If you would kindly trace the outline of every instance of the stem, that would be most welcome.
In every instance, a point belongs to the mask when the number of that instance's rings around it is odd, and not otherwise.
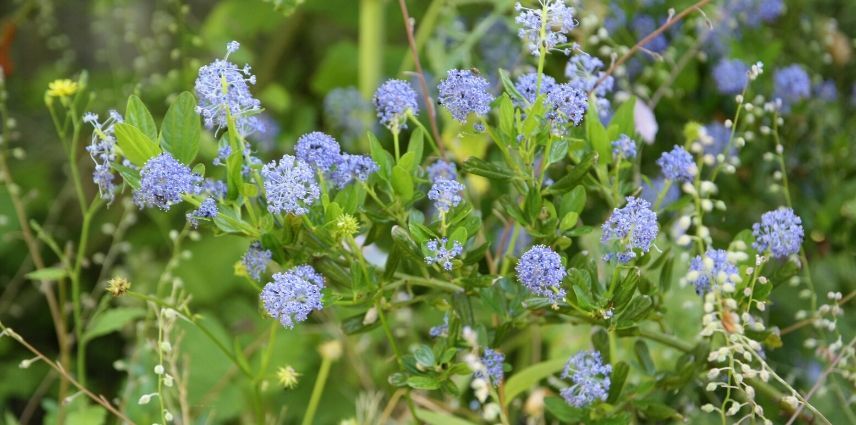
[[[315,382],[307,410],[302,421],[302,425],[308,425],[312,424],[322,394],[328,377],[332,362],[331,358],[327,356],[322,356],[322,361],[318,376]]]
[[[664,184],[663,187],[658,195],[653,208],[655,212],[659,211],[660,204],[661,204],[665,197],[665,196],[670,188],[673,181],[666,179],[668,180],[664,180]]]
[[[399,0],[399,5],[404,22],[408,43],[416,70],[416,75],[418,79],[428,114],[430,127],[435,140],[440,151],[440,156],[445,158],[445,147],[437,126],[436,117],[436,111],[434,107],[434,103],[430,96],[419,57],[418,50],[413,33],[413,25],[406,5],[405,0]]]
[[[360,0],[359,7],[359,74],[358,78],[359,89],[365,98],[370,98],[377,87],[381,77],[383,41],[384,15],[383,0]]]
[[[82,264],[84,260],[87,247],[92,219],[97,211],[101,203],[101,198],[95,198],[86,211],[83,217],[79,243],[77,249],[76,257],[71,276],[72,305],[74,321],[74,328],[77,344],[77,357],[76,361],[77,375],[82,385],[86,386],[85,354],[86,348],[86,343],[83,338],[83,329],[82,306],[80,298],[81,288],[81,280]]]
[[[394,148],[395,154],[396,163],[398,163],[400,159],[399,135],[399,132],[396,128],[396,131],[393,131]]]
[[[645,45],[669,28],[681,20],[694,11],[701,8],[712,0],[701,0],[682,11],[671,19],[670,19],[654,31],[639,41],[621,57],[617,61],[613,62],[605,73],[599,78],[590,91],[589,94],[593,93],[606,79],[614,73],[616,69],[628,60]]]

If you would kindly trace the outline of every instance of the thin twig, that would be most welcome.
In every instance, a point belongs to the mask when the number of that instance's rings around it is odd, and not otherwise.
[[[134,422],[115,408],[104,396],[95,394],[83,386],[76,380],[68,374],[62,366],[48,358],[24,339],[20,334],[0,323],[0,335],[7,335],[19,343],[45,363],[57,372],[64,378],[88,397],[105,408],[111,413],[122,420],[126,423],[133,424]],[[60,400],[60,403],[64,403],[66,400]]]
[[[608,69],[598,80],[589,92],[590,94],[596,90],[606,79],[614,73],[617,68],[623,64],[652,40],[694,11],[700,9],[712,0],[701,0],[693,5],[685,9],[671,19],[667,20],[664,24],[639,41],[628,51],[616,61],[612,63]]]
[[[808,318],[804,319],[793,324],[780,331],[780,336],[788,334],[816,321],[820,316],[813,316]],[[854,290],[847,294],[847,295],[837,302],[837,306],[841,306],[845,304],[855,297],[856,297],[856,290]]]
[[[416,75],[418,79],[428,114],[431,130],[440,152],[441,157],[445,157],[445,147],[437,126],[436,119],[436,113],[433,101],[430,96],[416,45],[413,32],[413,23],[409,15],[405,0],[399,0],[399,4],[404,22],[409,46],[416,70]]]
[[[803,402],[799,406],[785,425],[792,425],[803,409],[809,402],[812,396],[817,392],[828,376],[842,359],[847,356],[849,351],[856,343],[856,338],[853,338],[847,346],[842,349],[840,353],[823,373],[819,378],[815,384],[806,395]],[[849,408],[846,405],[845,408]]]

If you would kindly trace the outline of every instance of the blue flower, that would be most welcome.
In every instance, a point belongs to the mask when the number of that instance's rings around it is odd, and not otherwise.
[[[267,283],[260,294],[260,298],[266,311],[274,318],[279,320],[283,326],[290,329],[294,327],[295,323],[305,321],[310,313],[315,310],[319,310],[323,308],[321,291],[324,287],[324,278],[308,265],[301,265],[280,273],[274,273],[272,282]]]
[[[810,96],[811,88],[810,78],[804,69],[799,65],[794,64],[787,67],[776,70],[774,74],[774,98],[779,99],[782,103],[782,110],[787,113],[792,105]]]
[[[394,132],[398,132],[401,129],[407,128],[406,123],[407,116],[410,114],[416,115],[419,110],[416,93],[407,81],[391,79],[381,85],[376,91],[372,99],[376,110],[379,122]]]
[[[837,101],[838,97],[838,93],[836,85],[833,80],[826,80],[818,84],[815,88],[816,96],[821,100],[827,102],[833,102]]]
[[[328,171],[332,166],[340,161],[340,147],[337,141],[333,137],[321,132],[315,131],[301,136],[298,140],[295,147],[295,154],[297,158],[312,166],[324,171]]]
[[[455,163],[439,159],[427,168],[429,179],[432,183],[439,179],[456,180],[457,178],[457,169]]]
[[[433,184],[428,193],[428,198],[435,202],[435,207],[443,214],[447,213],[450,209],[459,205],[462,200],[460,192],[464,190],[466,186],[456,181],[442,178],[438,178]]]
[[[429,335],[434,338],[448,336],[449,324],[449,317],[448,312],[444,317],[443,324],[431,327],[429,331]]]
[[[424,258],[425,262],[429,265],[437,264],[442,266],[447,271],[452,270],[453,266],[453,259],[460,256],[463,252],[463,248],[460,242],[454,240],[452,249],[447,248],[448,242],[447,238],[429,240],[426,245],[428,252],[429,250],[432,254]]]
[[[151,207],[157,207],[165,211],[169,210],[173,204],[181,203],[183,195],[199,193],[202,178],[198,175],[194,174],[189,167],[179,162],[169,154],[165,152],[148,160],[140,171],[140,186],[134,193],[134,201],[140,208]]]
[[[581,123],[588,107],[588,96],[586,92],[576,85],[570,83],[558,84],[547,94],[547,100],[552,109],[546,116],[553,122],[554,129],[561,131],[561,127],[568,123],[572,123],[576,126]]]
[[[267,269],[267,265],[272,258],[272,251],[264,249],[259,241],[254,241],[249,246],[241,261],[247,272],[247,274],[255,280],[259,280],[261,276]]]
[[[760,222],[753,225],[752,232],[755,239],[753,246],[757,251],[762,252],[769,250],[776,259],[790,256],[799,252],[804,238],[804,231],[800,217],[794,214],[793,209],[782,207],[762,214]]]
[[[213,219],[218,213],[218,208],[215,198],[207,197],[202,202],[199,207],[195,210],[186,214],[186,218],[193,228],[197,228],[199,219]]]
[[[583,53],[572,57],[568,62],[565,69],[565,74],[572,84],[577,86],[587,93],[593,90],[597,81],[606,76],[603,81],[597,88],[594,93],[597,97],[602,98],[614,89],[614,77],[603,72],[604,64],[599,58]]]
[[[93,113],[84,114],[83,121],[93,126],[93,132],[90,144],[86,149],[95,164],[92,176],[93,182],[99,187],[99,196],[109,204],[115,199],[115,194],[118,189],[114,182],[115,177],[111,167],[116,163],[117,155],[115,150],[116,142],[114,131],[114,124],[123,122],[123,118],[117,111],[110,111],[108,118],[103,122],[99,122],[99,117]]]
[[[566,270],[562,264],[560,255],[545,245],[535,245],[522,255],[515,268],[518,280],[531,292],[537,295],[545,297],[555,304],[564,299],[566,292],[561,285],[566,275]]]
[[[498,387],[502,381],[504,377],[503,363],[505,359],[505,355],[490,348],[485,348],[480,360],[485,369],[474,372],[474,377],[489,380],[493,386]]]
[[[618,139],[612,142],[612,152],[614,157],[622,157],[625,159],[632,159],[636,157],[637,151],[636,142],[625,134],[621,134]]]
[[[612,370],[611,365],[603,363],[600,353],[595,350],[580,352],[570,358],[561,375],[563,379],[570,379],[573,384],[561,391],[561,395],[569,405],[579,408],[587,406],[598,400],[606,401],[611,383],[610,377]]]
[[[539,94],[549,93],[555,87],[556,83],[555,79],[548,75],[542,75],[540,91],[537,90],[537,80],[538,74],[534,72],[531,72],[518,77],[515,83],[515,88],[524,98],[529,104],[533,104]],[[515,104],[519,107],[525,106],[515,99]]]
[[[547,53],[568,42],[567,36],[578,24],[574,16],[574,9],[566,5],[564,0],[542,0],[540,8],[532,9],[523,7],[519,2],[515,4],[515,10],[518,14],[514,20],[521,27],[517,33],[532,55],[540,57],[542,47]],[[541,33],[542,22],[546,24],[544,38]],[[569,53],[570,49],[565,47],[564,52]]]
[[[342,154],[339,161],[335,166],[331,173],[331,179],[338,189],[343,188],[355,180],[366,181],[370,175],[378,171],[379,167],[370,157],[363,155]]]
[[[726,95],[735,95],[741,93],[748,82],[748,67],[744,62],[734,59],[723,59],[713,68],[713,76],[719,92]]]
[[[452,69],[447,72],[447,78],[440,82],[438,86],[438,100],[451,114],[453,118],[464,123],[470,113],[483,116],[489,113],[491,103],[494,99],[493,95],[488,92],[489,82],[484,78],[470,70],[464,70]]]
[[[691,260],[690,269],[687,280],[695,286],[696,293],[701,295],[713,289],[722,285],[729,285],[733,286],[741,281],[737,267],[728,259],[728,254],[725,250],[717,249],[708,249],[704,256],[699,255]]]
[[[627,203],[623,208],[615,208],[608,220],[603,224],[601,243],[607,247],[608,253],[604,255],[604,261],[616,260],[621,263],[626,263],[637,257],[634,248],[647,253],[659,230],[656,214],[650,208],[650,203],[644,200],[633,197],[626,197]]]
[[[255,115],[261,112],[261,103],[250,94],[249,85],[255,84],[256,79],[248,65],[240,68],[228,61],[228,56],[239,48],[239,44],[233,41],[227,45],[227,52],[226,56],[200,68],[195,84],[195,89],[198,99],[197,113],[203,116],[206,127],[217,131],[228,125],[228,114],[233,117],[238,131],[241,135],[246,136],[260,129],[260,121]]]
[[[227,186],[222,180],[209,179],[205,179],[202,183],[201,192],[202,193],[212,197],[220,200],[224,199],[228,191]]]
[[[697,172],[697,167],[692,157],[683,147],[675,145],[671,151],[665,152],[660,157],[657,162],[661,169],[663,174],[667,179],[675,181],[688,182],[692,181]]]
[[[279,162],[273,161],[264,165],[261,171],[261,175],[264,181],[268,211],[275,214],[283,212],[296,215],[303,215],[307,213],[309,208],[320,196],[320,190],[316,180],[315,174],[308,164],[290,155],[284,155]]]
[[[339,132],[345,140],[353,140],[358,139],[364,135],[368,129],[367,122],[371,107],[370,103],[364,99],[358,89],[354,87],[346,87],[344,88],[337,88],[329,92],[324,100],[324,106],[325,118],[329,126]]]

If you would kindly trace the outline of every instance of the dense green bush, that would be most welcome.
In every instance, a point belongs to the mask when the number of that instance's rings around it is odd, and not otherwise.
[[[847,312],[853,293],[856,187],[852,134],[856,131],[853,51],[856,12],[847,1],[722,0],[678,1],[339,0],[85,1],[15,0],[0,5],[0,230],[0,397],[5,423],[428,423],[432,424],[519,423],[856,423],[853,324]]]

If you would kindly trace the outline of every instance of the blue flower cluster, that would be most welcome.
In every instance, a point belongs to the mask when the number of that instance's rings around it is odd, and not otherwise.
[[[247,272],[247,274],[255,280],[259,280],[261,276],[267,269],[267,265],[272,258],[272,251],[264,249],[259,241],[254,241],[249,246],[241,261]]]
[[[182,202],[184,195],[198,193],[201,189],[202,177],[192,172],[189,167],[181,163],[169,154],[165,152],[148,160],[140,171],[140,186],[133,194],[134,201],[140,208],[155,207],[167,211],[175,204]]]
[[[565,75],[570,79],[570,83],[576,86],[586,93],[593,93],[595,97],[595,103],[597,106],[598,115],[605,120],[611,115],[611,106],[610,102],[606,97],[614,88],[614,77],[603,72],[604,64],[599,58],[583,53],[572,57],[568,62],[565,69]],[[596,86],[597,82],[601,80],[603,78],[602,82]]]
[[[538,91],[537,82],[538,75],[535,71],[519,76],[515,82],[515,88],[524,98],[529,104],[534,103],[538,95],[544,93],[550,93],[556,85],[556,80],[552,77],[548,75],[542,75],[541,86]],[[515,105],[519,107],[524,107],[519,100],[515,99]]]
[[[568,42],[568,34],[579,25],[574,16],[574,9],[566,5],[564,0],[541,0],[541,9],[532,9],[523,7],[519,2],[515,4],[515,11],[518,13],[514,20],[520,27],[518,34],[532,55],[540,56],[542,47],[546,53],[560,47]],[[562,50],[567,54],[572,50],[566,47]],[[542,24],[544,29],[542,38]]]
[[[604,256],[605,261],[615,260],[621,263],[626,263],[637,257],[634,248],[646,253],[659,231],[656,214],[650,208],[650,202],[634,197],[627,197],[627,204],[622,208],[615,208],[612,214],[602,227],[602,234],[601,243],[606,246],[607,252]]]
[[[381,85],[374,94],[373,101],[379,122],[395,133],[402,129],[406,128],[406,121],[408,114],[417,114],[419,110],[416,93],[407,81],[391,79]]]
[[[670,180],[684,182],[691,182],[697,173],[697,167],[690,153],[686,151],[682,146],[675,145],[671,151],[664,152],[657,161],[658,166],[660,167],[664,176]]]
[[[487,379],[493,386],[498,387],[501,383],[504,377],[503,365],[505,358],[504,354],[496,351],[490,348],[485,348],[482,356],[480,360],[485,369],[482,371],[478,371],[473,375],[477,378]]]
[[[427,168],[427,172],[429,179],[432,183],[437,181],[439,179],[456,180],[458,176],[455,163],[439,159]]]
[[[363,155],[354,155],[345,153],[341,155],[338,161],[330,174],[331,179],[337,188],[341,189],[355,180],[364,182],[368,179],[370,175],[378,171],[379,167],[370,157]]]
[[[284,213],[297,215],[304,215],[309,211],[308,207],[320,198],[320,190],[313,169],[305,162],[290,155],[285,155],[278,161],[272,161],[262,167],[261,174],[263,178],[268,211],[274,214]]]
[[[570,83],[564,83],[562,84],[557,84],[547,95],[548,104],[552,107],[552,111],[547,113],[547,117],[553,122],[554,130],[561,132],[564,125],[571,123],[576,126],[581,123],[588,107],[588,97],[587,92],[580,88],[578,85]]]
[[[100,123],[98,115],[91,113],[84,114],[83,121],[93,126],[93,132],[90,144],[86,149],[95,165],[92,175],[93,182],[98,186],[100,197],[109,203],[113,202],[117,188],[114,182],[115,177],[112,170],[112,166],[118,158],[115,151],[116,141],[114,130],[114,124],[123,122],[123,118],[116,110],[111,110],[107,119]]]
[[[612,366],[608,364],[604,364],[598,351],[581,351],[570,358],[566,364],[562,374],[562,379],[570,379],[573,384],[561,391],[561,395],[569,405],[579,408],[587,406],[598,400],[606,401],[611,383]]]
[[[809,77],[805,70],[799,65],[795,64],[776,70],[774,74],[774,97],[782,102],[782,112],[789,112],[792,106],[802,100],[809,97],[811,93],[811,82]]]
[[[272,282],[267,283],[260,294],[260,298],[265,309],[270,316],[280,321],[283,326],[290,329],[294,327],[295,323],[305,321],[311,312],[323,308],[321,291],[324,287],[324,278],[308,265],[300,265],[281,273],[274,273]]]
[[[433,201],[436,208],[443,214],[447,213],[450,209],[459,205],[462,200],[460,193],[466,189],[464,185],[454,180],[439,178],[433,184],[428,193],[428,198]]]
[[[428,265],[438,264],[448,271],[453,269],[453,260],[461,255],[463,251],[463,247],[460,242],[454,240],[452,249],[447,249],[448,243],[447,238],[429,240],[426,244],[426,248],[433,254],[423,258]]]
[[[218,208],[216,200],[211,197],[206,197],[201,203],[199,207],[195,210],[186,214],[186,218],[193,228],[198,228],[198,219],[213,219],[218,213]]]
[[[789,208],[782,207],[775,210],[766,212],[761,216],[761,220],[753,225],[752,232],[755,239],[753,246],[758,252],[770,251],[774,258],[783,258],[795,254],[800,251],[804,236],[804,231],[801,219]]]
[[[256,77],[252,73],[248,64],[241,68],[228,61],[229,54],[234,53],[239,47],[238,42],[232,41],[227,46],[227,52],[226,56],[200,68],[195,84],[195,90],[198,100],[197,112],[203,117],[206,127],[216,131],[228,125],[228,116],[231,115],[240,134],[246,136],[260,130],[261,123],[256,115],[261,112],[261,102],[252,96],[248,86],[256,83]]]
[[[518,280],[531,292],[537,295],[545,297],[555,304],[563,300],[566,295],[566,291],[561,285],[567,273],[562,263],[560,255],[545,245],[535,245],[522,255],[515,268]]]
[[[614,157],[621,157],[625,159],[632,159],[636,157],[637,151],[636,141],[635,141],[625,134],[621,134],[618,139],[612,142],[612,152]]]
[[[735,95],[741,93],[748,82],[748,66],[742,61],[735,59],[721,59],[713,69],[713,76],[719,92],[726,95]]]
[[[452,69],[447,72],[447,77],[438,86],[438,101],[449,111],[453,118],[460,122],[465,122],[470,113],[480,116],[488,115],[494,96],[488,92],[489,82],[483,77],[470,70],[464,70]]]
[[[335,164],[340,160],[341,153],[339,144],[334,138],[322,132],[315,131],[303,135],[298,139],[295,148],[295,154],[297,158],[314,167],[326,172]]]
[[[729,285],[733,286],[741,281],[737,267],[729,261],[727,251],[720,249],[708,249],[704,256],[699,255],[691,260],[690,267],[687,280],[695,286],[696,293],[701,295],[723,285]]]

